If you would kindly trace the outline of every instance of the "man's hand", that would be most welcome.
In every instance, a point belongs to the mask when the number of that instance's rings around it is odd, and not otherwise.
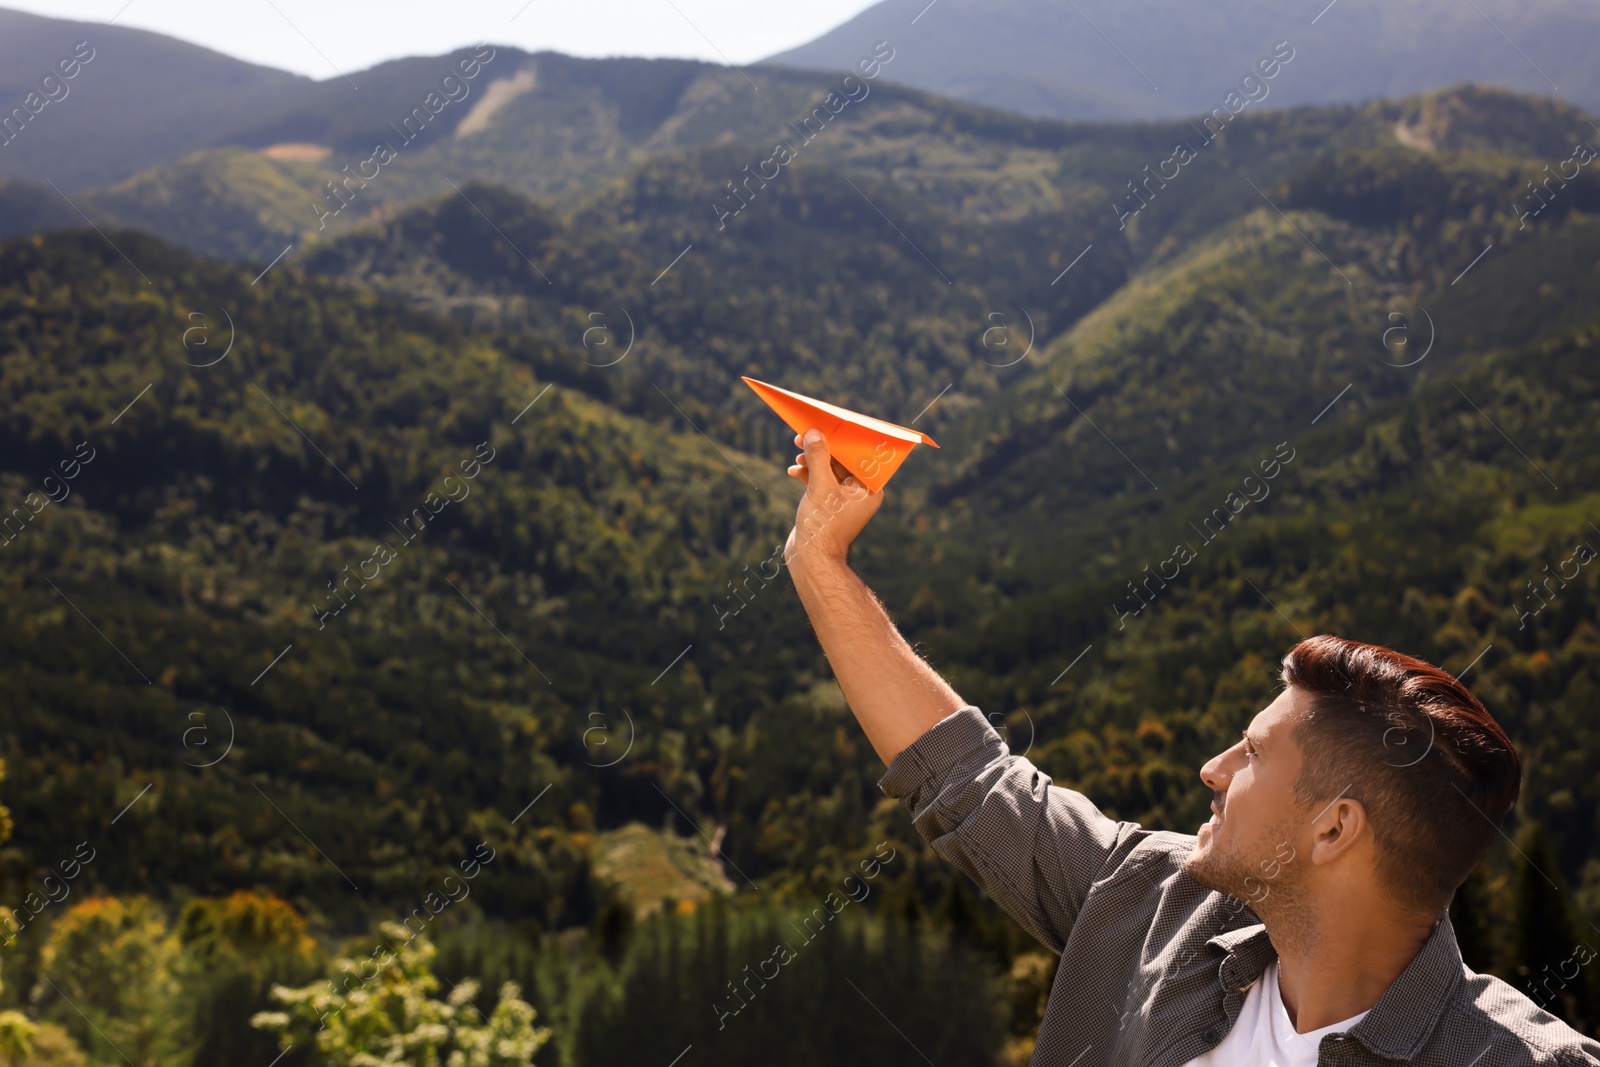
[[[882,504],[883,492],[871,493],[830,455],[824,433],[814,428],[795,438],[795,444],[804,449],[787,472],[806,484],[806,491],[799,504],[796,521],[785,548],[785,561],[791,567],[813,561],[825,563],[844,563],[851,544]]]
[[[831,458],[824,435],[813,427],[795,442],[805,450],[787,472],[807,484],[785,552],[786,565],[843,693],[876,751],[886,764],[940,720],[965,705],[957,693],[910,648],[876,598],[848,566],[847,555],[851,543],[882,504],[883,492],[872,493]]]

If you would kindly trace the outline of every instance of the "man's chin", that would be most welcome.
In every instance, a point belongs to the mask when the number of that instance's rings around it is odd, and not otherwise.
[[[1188,875],[1202,886],[1229,895],[1238,896],[1244,887],[1243,876],[1238,876],[1225,857],[1218,856],[1214,846],[1198,845],[1184,861],[1184,869]]]

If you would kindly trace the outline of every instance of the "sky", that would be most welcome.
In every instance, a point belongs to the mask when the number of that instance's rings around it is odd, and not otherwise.
[[[150,30],[189,41],[246,60],[325,80],[404,55],[437,54],[484,40],[533,50],[548,49],[586,57],[621,55],[679,57],[742,65],[813,39],[870,6],[874,0],[807,0],[803,3],[776,3],[768,0],[125,0],[0,0],[2,6],[53,17],[104,22]]]

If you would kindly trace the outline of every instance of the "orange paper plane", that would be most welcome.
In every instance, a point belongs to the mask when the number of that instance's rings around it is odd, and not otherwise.
[[[744,376],[744,381],[798,434],[814,427],[825,433],[829,450],[835,461],[856,477],[871,493],[880,491],[918,443],[938,448],[937,443],[923,433],[830,404]]]

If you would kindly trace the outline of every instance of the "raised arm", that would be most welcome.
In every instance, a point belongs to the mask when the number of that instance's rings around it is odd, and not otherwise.
[[[1140,829],[1108,818],[1083,794],[1058,787],[1025,757],[1013,756],[979,710],[964,703],[951,687],[909,647],[873,594],[847,566],[847,548],[881,504],[882,494],[871,494],[831,460],[823,435],[812,430],[790,473],[808,484],[786,552],[789,570],[848,702],[878,754],[890,766],[879,786],[910,810],[916,828],[940,855],[974,880],[995,902],[1045,945],[1060,953],[1093,883],[1131,849]]]
[[[788,472],[808,485],[784,554],[791,576],[847,701],[877,753],[886,764],[938,722],[965,705],[961,698],[905,641],[874,594],[848,566],[848,547],[881,505],[882,493],[870,494],[853,475],[840,482],[841,467],[830,458],[823,434],[813,429],[795,442],[806,449]]]

